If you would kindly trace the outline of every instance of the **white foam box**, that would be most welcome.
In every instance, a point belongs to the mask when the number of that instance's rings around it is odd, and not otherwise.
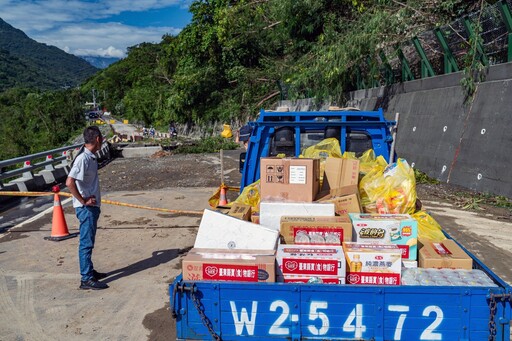
[[[203,214],[202,218],[193,248],[235,249],[258,250],[271,250],[276,248],[279,232],[275,230],[214,211],[206,209]]]
[[[309,245],[298,245],[280,244],[277,249],[276,260],[278,265],[277,274],[279,276],[291,275],[306,276],[318,276],[341,277],[345,277],[346,271],[346,263],[343,248],[339,246]]]
[[[260,204],[260,225],[279,231],[281,218],[283,216],[335,216],[335,205],[332,203],[303,203],[281,202],[262,201]]]

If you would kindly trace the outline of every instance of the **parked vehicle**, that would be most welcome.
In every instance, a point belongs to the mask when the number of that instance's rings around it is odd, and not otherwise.
[[[102,116],[100,111],[90,111],[86,113],[86,118],[90,120],[92,120],[97,119],[102,117],[100,116]]]
[[[305,283],[254,283],[199,281],[184,281],[180,274],[169,287],[170,307],[177,326],[177,340],[260,340],[283,339],[296,341],[305,340],[510,340],[511,300],[512,288],[487,267],[474,255],[460,245],[473,260],[473,268],[482,270],[491,280],[488,286],[449,285],[431,286],[409,285],[333,285]],[[374,111],[278,112],[262,111],[257,121],[249,123],[253,128],[247,152],[240,160],[242,174],[241,189],[259,179],[259,161],[261,157],[283,154],[297,157],[303,149],[327,137],[336,137],[340,142],[341,150],[361,153],[370,148],[387,160],[393,159],[391,128],[397,123],[385,120],[382,110]]]

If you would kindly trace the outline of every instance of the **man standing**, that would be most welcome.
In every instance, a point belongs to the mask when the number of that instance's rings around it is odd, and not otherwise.
[[[92,251],[94,247],[97,224],[100,213],[101,196],[100,191],[98,173],[98,166],[95,154],[101,147],[103,139],[101,132],[97,126],[90,126],[85,129],[83,134],[84,140],[83,152],[78,154],[72,164],[66,183],[73,197],[73,206],[80,224],[79,259],[81,278],[81,282],[80,289],[90,289],[97,290],[109,288],[107,284],[97,281],[108,276],[106,274],[97,272],[94,268],[92,261]]]

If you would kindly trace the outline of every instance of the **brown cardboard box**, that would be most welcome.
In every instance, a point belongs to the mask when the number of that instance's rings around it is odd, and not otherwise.
[[[360,203],[359,194],[358,193],[337,197],[333,197],[329,195],[318,200],[318,202],[330,202],[334,203],[335,207],[335,213],[340,216],[344,216],[348,218],[348,213],[357,213],[361,212],[361,207]]]
[[[286,244],[315,244],[340,245],[344,241],[351,241],[352,237],[352,225],[349,219],[345,217],[317,216],[285,216],[281,217],[280,232]]]
[[[458,246],[456,242],[450,239],[446,239],[441,242],[432,242],[423,240],[421,241],[423,245],[419,251],[419,266],[422,268],[442,268],[465,269],[472,270],[473,261],[471,257],[463,250]]]
[[[248,221],[251,221],[252,207],[249,205],[242,204],[238,203],[233,203],[232,207],[231,208],[227,214],[236,218]]]
[[[305,202],[312,202],[315,198],[319,190],[319,178],[320,160],[307,158],[283,158],[269,157],[260,159],[260,196],[262,200],[271,199]]]
[[[235,281],[250,282],[275,282],[275,250],[270,250],[266,251],[260,250],[234,250],[212,249],[204,249],[194,248],[182,260],[183,280]]]
[[[338,158],[327,158],[325,162],[324,178],[321,193],[329,192],[332,197],[358,193],[359,164],[359,160]]]

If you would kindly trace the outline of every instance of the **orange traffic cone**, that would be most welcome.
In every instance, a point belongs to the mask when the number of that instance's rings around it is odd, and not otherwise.
[[[52,229],[50,237],[44,237],[45,240],[58,241],[75,237],[80,233],[75,233],[71,234],[69,233],[63,210],[58,192],[60,190],[57,186],[53,189],[55,193],[54,196],[54,203],[52,223]]]
[[[226,196],[226,188],[223,186],[221,186],[219,202],[219,204],[217,205],[222,206],[227,205],[228,202]]]

